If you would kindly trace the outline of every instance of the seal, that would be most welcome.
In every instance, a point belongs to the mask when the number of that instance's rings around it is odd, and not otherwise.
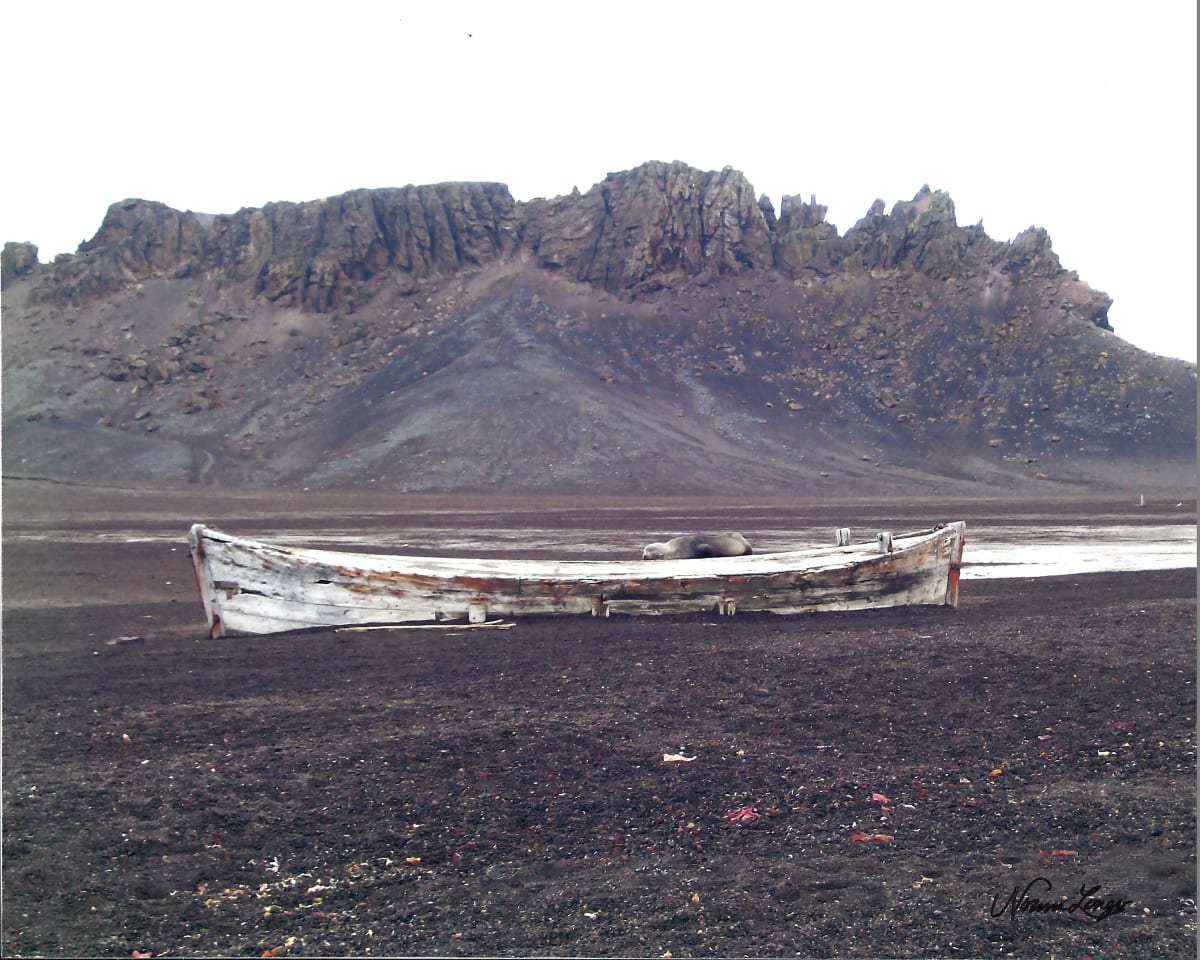
[[[743,556],[753,553],[751,546],[745,538],[739,533],[733,531],[717,535],[687,535],[676,537],[667,541],[648,544],[643,551],[642,558],[646,560],[684,559]]]

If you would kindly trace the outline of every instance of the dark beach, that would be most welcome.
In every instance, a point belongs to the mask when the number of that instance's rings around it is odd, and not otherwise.
[[[539,508],[538,525],[582,523],[590,504],[442,498],[319,499],[273,493],[162,493],[5,482],[3,566],[4,955],[9,956],[270,956],[339,955],[1194,957],[1196,948],[1196,570],[963,582],[960,606],[785,617],[529,618],[508,629],[407,629],[207,639],[184,538],[193,519],[264,537],[275,526],[342,534],[408,515],[455,530],[455,505],[519,530]],[[777,527],[829,514],[829,524],[962,519],[972,522],[1111,515],[1131,524],[1195,519],[1195,503],[1076,500],[763,505]],[[612,519],[663,533],[651,502]],[[688,501],[688,515],[719,519],[722,505]]]

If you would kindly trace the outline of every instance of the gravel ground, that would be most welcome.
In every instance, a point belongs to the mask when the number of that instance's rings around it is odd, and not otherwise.
[[[5,956],[259,956],[342,955],[1195,957],[1196,572],[1192,570],[964,582],[960,609],[926,608],[796,617],[547,618],[522,620],[510,629],[390,630],[207,640],[181,535],[180,544],[107,542],[76,536],[4,541],[3,948]],[[170,517],[139,499],[140,516]],[[96,524],[126,522],[118,509]]]

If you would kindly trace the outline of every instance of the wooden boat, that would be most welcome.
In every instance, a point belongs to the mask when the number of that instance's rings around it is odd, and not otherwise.
[[[672,614],[707,611],[727,615],[740,611],[768,611],[781,614],[925,604],[956,606],[966,523],[956,522],[901,536],[882,533],[867,543],[850,544],[848,529],[837,530],[838,546],[723,558],[675,560],[571,561],[421,557],[289,548],[236,537],[196,523],[190,530],[189,543],[211,636],[272,633],[298,629],[462,621],[479,624],[494,618],[549,614]]]

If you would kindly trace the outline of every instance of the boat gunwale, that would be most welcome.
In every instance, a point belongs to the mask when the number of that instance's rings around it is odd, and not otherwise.
[[[449,557],[386,553],[371,553],[288,546],[232,535],[202,524],[193,525],[189,538],[193,551],[204,538],[257,553],[267,551],[299,563],[314,563],[337,568],[356,568],[365,573],[405,573],[434,577],[507,577],[517,579],[586,580],[625,577],[655,580],[765,575],[799,569],[823,570],[906,552],[942,537],[953,535],[954,522],[942,526],[892,536],[892,549],[883,553],[875,539],[842,546],[833,545],[739,556],[664,560],[568,560],[491,557]]]

